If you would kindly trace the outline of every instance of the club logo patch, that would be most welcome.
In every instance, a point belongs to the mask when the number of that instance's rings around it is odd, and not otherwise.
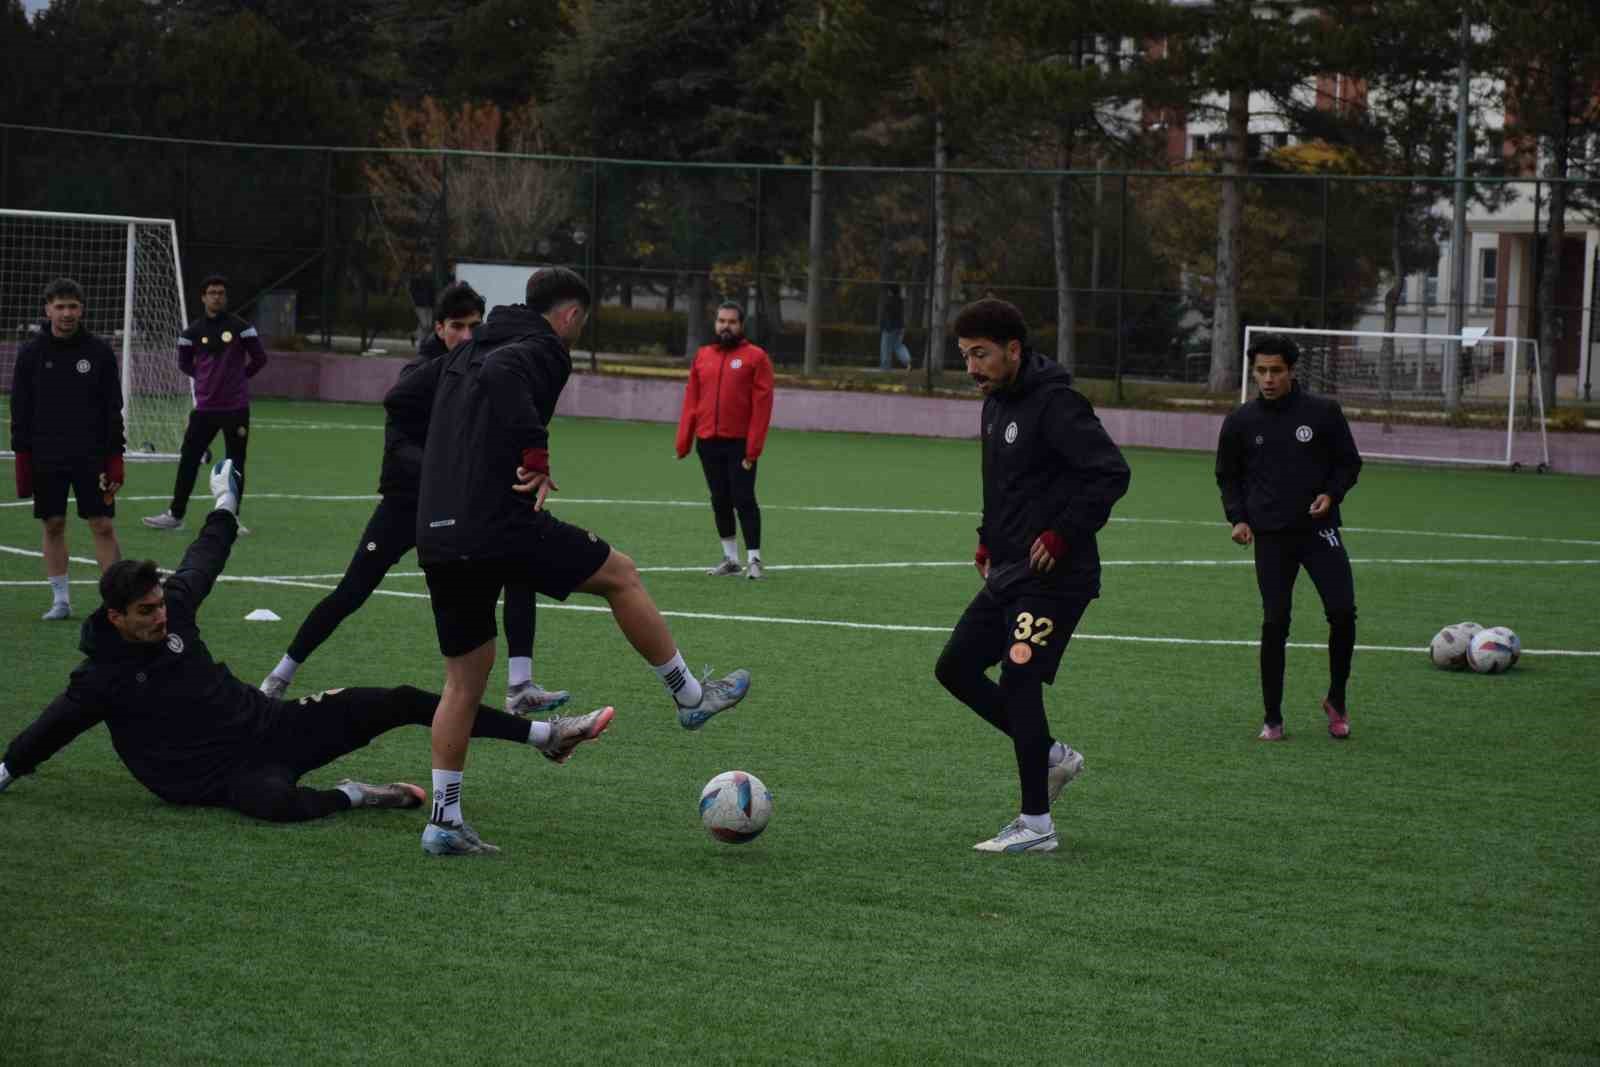
[[[236,432],[239,437],[243,438],[247,436],[248,431],[248,427],[242,425],[238,427]]]
[[[1004,439],[1007,444],[1015,443],[1017,439],[1019,431],[1017,423],[1013,421],[1006,426],[1004,433]]]
[[[741,368],[743,364],[741,358],[736,358],[731,361],[730,366],[733,369],[737,369]]]
[[[201,341],[203,345],[209,344],[209,336],[202,336]]]
[[[1011,646],[1008,656],[1011,662],[1020,666],[1029,663],[1033,654],[1032,648],[1026,641],[1018,641]]]
[[[1254,444],[1258,446],[1264,444],[1264,436],[1257,434],[1254,439]]]
[[[90,362],[86,359],[81,359],[75,364],[75,368],[79,374],[87,374],[91,367]]]
[[[185,645],[183,639],[177,633],[170,634],[166,640],[166,644],[170,651],[176,654],[181,654],[184,650]]]
[[[374,541],[369,541],[366,546],[366,550],[370,552],[376,551],[377,547],[377,543]]]
[[[1295,434],[1297,440],[1302,443],[1306,443],[1312,440],[1313,436],[1312,428],[1308,425],[1301,425],[1296,429]]]
[[[231,342],[234,336],[231,331],[225,331],[221,335],[222,342],[226,344]]]

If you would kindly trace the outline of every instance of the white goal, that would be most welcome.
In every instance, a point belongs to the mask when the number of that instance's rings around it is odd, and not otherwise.
[[[1465,329],[1460,335],[1296,328],[1262,325],[1245,328],[1244,353],[1263,334],[1283,334],[1293,340],[1301,352],[1294,377],[1311,392],[1337,399],[1346,413],[1364,457],[1419,462],[1549,469],[1549,455],[1542,393],[1538,387],[1541,360],[1537,340],[1489,335],[1482,329]],[[1246,359],[1241,385],[1241,404],[1252,395],[1253,383]]]
[[[10,447],[10,397],[17,349],[44,326],[43,292],[50,281],[63,276],[77,281],[85,292],[84,326],[108,343],[120,360],[128,458],[176,458],[193,401],[192,382],[177,366],[175,341],[187,322],[176,228],[173,220],[0,209],[0,389],[6,396],[4,436],[0,438],[0,448]]]

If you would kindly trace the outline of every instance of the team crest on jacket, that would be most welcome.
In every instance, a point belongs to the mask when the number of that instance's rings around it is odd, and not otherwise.
[[[81,374],[86,374],[90,371],[91,365],[87,359],[80,359],[75,365],[76,371]]]
[[[225,331],[221,335],[222,342],[226,344],[231,342],[233,339],[233,335],[231,331]]]
[[[166,640],[166,644],[170,651],[176,654],[181,654],[184,649],[184,642],[180,635],[172,632]]]
[[[1296,429],[1295,434],[1296,438],[1299,442],[1304,443],[1311,441],[1313,437],[1313,429],[1308,425],[1301,425]]]
[[[730,366],[733,369],[738,369],[743,366],[742,359],[736,358],[731,361]]]
[[[1013,444],[1016,440],[1019,432],[1018,425],[1015,421],[1011,421],[1006,427],[1004,431],[1004,439],[1007,444]]]

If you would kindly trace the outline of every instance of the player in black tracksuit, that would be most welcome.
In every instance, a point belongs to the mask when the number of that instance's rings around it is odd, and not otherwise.
[[[215,661],[200,634],[196,614],[222,571],[238,532],[236,478],[173,573],[161,584],[153,561],[123,561],[113,566],[101,581],[104,604],[83,623],[79,645],[86,658],[71,674],[67,688],[7,748],[0,766],[0,789],[30,773],[88,729],[104,721],[120,759],[139,782],[161,798],[175,804],[228,806],[253,817],[285,822],[314,819],[358,806],[417,807],[425,796],[420,788],[399,783],[375,786],[346,781],[331,790],[297,786],[298,777],[362,747],[378,735],[402,725],[429,725],[438,695],[410,687],[327,690],[293,703],[272,699],[232,676],[225,664]],[[530,741],[530,723],[485,706],[477,711],[473,734],[524,743]]]
[[[1096,535],[1129,485],[1130,470],[1085,397],[1072,389],[1069,372],[1026,347],[1026,326],[1018,309],[1003,300],[985,299],[965,307],[953,327],[970,373],[986,396],[982,412],[983,513],[975,561],[986,582],[962,616],[937,662],[936,677],[952,694],[1012,739],[1021,787],[1021,816],[977,849],[1000,852],[1049,851],[1058,845],[1049,809],[1063,787],[1082,770],[1082,756],[1052,737],[1043,702],[1043,686],[1054,680],[1065,647],[1090,601],[1100,594],[1100,565]],[[1000,662],[1000,683],[991,682],[984,672]]]
[[[1341,529],[1340,503],[1357,481],[1362,461],[1338,402],[1304,392],[1294,380],[1293,370],[1299,354],[1293,341],[1282,335],[1265,335],[1255,341],[1246,356],[1261,394],[1226,417],[1219,437],[1215,473],[1234,542],[1254,546],[1256,577],[1263,604],[1260,656],[1261,683],[1265,713],[1260,739],[1274,741],[1283,739],[1282,704],[1286,645],[1290,626],[1293,585],[1302,566],[1315,584],[1329,624],[1329,688],[1322,705],[1332,737],[1345,738],[1349,731],[1346,691],[1355,641],[1356,608],[1351,567]]]
[[[581,334],[592,299],[586,283],[571,269],[551,268],[533,273],[526,287],[526,305],[498,306],[474,336],[440,359],[399,380],[384,400],[390,418],[409,419],[429,410],[417,515],[417,549],[427,580],[440,649],[446,660],[446,682],[433,727],[434,812],[421,840],[424,851],[434,855],[480,855],[498,850],[479,839],[461,815],[460,795],[470,722],[493,662],[494,604],[506,581],[521,580],[540,593],[562,600],[579,591],[605,597],[623,634],[654,668],[678,705],[680,725],[692,730],[741,701],[750,684],[747,671],[704,683],[693,678],[631,560],[592,533],[558,520],[543,508],[546,495],[557,488],[551,476],[549,423],[572,368],[569,345]]]
[[[378,488],[381,498],[364,529],[355,552],[338,586],[314,607],[298,629],[286,653],[260,685],[266,695],[282,697],[300,667],[346,618],[361,608],[396,563],[415,546],[418,485],[430,411],[422,410],[386,417],[384,433],[385,443]],[[531,683],[531,661],[535,632],[535,597],[526,583],[513,582],[506,585],[503,616],[512,673],[505,710],[520,714],[542,713],[563,706],[570,695],[564,691],[548,691]],[[417,357],[399,371],[402,378],[444,356],[452,344],[465,339],[484,314],[484,299],[463,282],[446,287],[432,313],[434,327],[420,346]]]
[[[115,494],[124,480],[124,430],[119,363],[108,345],[82,325],[84,293],[76,282],[63,278],[49,283],[44,296],[46,319],[38,334],[18,348],[9,407],[18,499],[34,498],[33,514],[42,522],[42,548],[46,575],[52,588],[53,604],[43,617],[52,620],[70,618],[66,505],[69,488],[75,497],[78,513],[90,526],[97,561],[103,570],[121,558],[113,522]]]

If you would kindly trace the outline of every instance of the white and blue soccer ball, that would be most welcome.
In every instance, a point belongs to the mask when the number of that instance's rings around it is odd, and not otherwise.
[[[743,771],[734,770],[718,774],[705,785],[700,796],[699,807],[703,825],[715,839],[728,843],[745,843],[759,836],[767,826],[772,811],[772,796],[766,786],[755,776]]]
[[[1467,660],[1471,638],[1483,628],[1474,622],[1463,622],[1443,627],[1432,639],[1429,646],[1429,658],[1436,667],[1446,670],[1463,670],[1467,668]]]
[[[1488,674],[1501,673],[1513,667],[1520,657],[1521,646],[1519,637],[1508,628],[1496,626],[1482,630],[1472,637],[1468,653],[1468,664],[1474,672]]]

